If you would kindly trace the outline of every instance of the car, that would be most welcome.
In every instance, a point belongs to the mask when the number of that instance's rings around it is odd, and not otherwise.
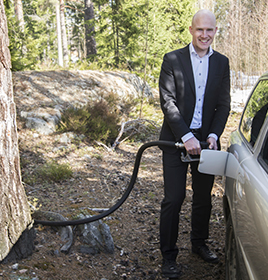
[[[200,157],[199,171],[204,173],[225,176],[225,190],[223,198],[223,204],[226,228],[225,252],[226,268],[226,280],[245,280],[249,279],[260,280],[268,279],[268,117],[268,71],[259,78],[249,97],[242,113],[238,127],[231,133],[227,151],[202,150]]]

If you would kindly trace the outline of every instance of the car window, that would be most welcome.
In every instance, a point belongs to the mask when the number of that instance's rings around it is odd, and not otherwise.
[[[268,80],[263,80],[258,83],[253,92],[245,108],[240,125],[240,130],[249,144],[250,146],[254,147],[255,143],[260,131],[263,124],[267,116],[268,104]]]
[[[261,152],[258,159],[259,159],[259,160],[262,165],[266,170],[267,172],[268,170],[268,133],[265,138]]]

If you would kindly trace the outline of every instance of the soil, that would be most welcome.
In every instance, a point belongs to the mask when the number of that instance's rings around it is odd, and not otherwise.
[[[92,254],[86,253],[81,249],[83,245],[74,226],[74,241],[70,251],[66,254],[59,251],[63,244],[58,231],[54,228],[40,225],[35,226],[36,233],[34,253],[26,259],[20,260],[15,263],[0,264],[0,279],[78,279],[82,280],[91,279],[97,280],[132,279],[162,279],[161,272],[161,256],[159,248],[159,222],[160,204],[163,198],[163,188],[161,158],[161,152],[156,146],[146,150],[143,155],[136,184],[126,202],[115,212],[110,216],[102,219],[110,228],[115,248],[113,255],[103,252]],[[102,146],[82,141],[73,141],[63,144],[58,134],[43,136],[24,128],[23,124],[18,120],[19,141],[22,176],[26,193],[32,205],[43,211],[51,211],[59,213],[68,219],[75,219],[80,213],[93,214],[91,208],[107,208],[113,205],[122,194],[129,183],[133,168],[136,154],[141,143],[127,142],[121,143],[115,151],[109,151]],[[217,265],[206,263],[197,256],[191,253],[190,235],[191,205],[191,180],[189,175],[187,182],[187,195],[181,213],[181,220],[178,241],[179,253],[177,261],[181,266],[182,274],[180,280],[206,280],[225,279],[225,225],[222,204],[222,198],[224,190],[223,178],[216,177],[212,195],[213,206],[210,224],[210,231],[209,246],[218,256],[220,261]],[[40,180],[36,174],[38,166],[42,166],[49,159],[54,159],[62,163],[69,163],[74,171],[72,178],[55,183],[44,179]],[[223,151],[227,146],[228,136],[234,125],[229,122],[221,139]]]

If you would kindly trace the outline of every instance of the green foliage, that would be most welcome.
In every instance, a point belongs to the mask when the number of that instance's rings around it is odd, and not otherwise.
[[[48,181],[58,182],[62,180],[68,179],[72,177],[73,173],[69,163],[63,164],[61,164],[54,160],[52,160],[42,165],[37,167],[36,171],[34,173],[26,171],[26,172],[22,174],[22,178],[23,182],[29,185],[33,185],[37,183]]]
[[[161,125],[163,121],[163,114],[159,104],[159,102],[155,102],[154,100],[148,102],[145,100],[144,104],[143,102],[142,118],[144,118],[153,121],[156,125],[161,126]],[[132,119],[136,119],[139,117],[140,109],[140,103],[138,103],[136,107],[130,112],[130,116]]]
[[[268,93],[267,95],[268,89],[268,82],[265,80],[259,82],[255,90],[254,89],[254,93],[250,99],[250,103],[247,106],[246,112],[247,116],[247,117],[252,118],[255,116],[257,111],[261,108],[268,104]]]
[[[162,122],[162,113],[158,103],[154,102],[153,100],[149,101],[145,100],[143,107],[144,109],[142,118],[150,120],[151,121],[135,121],[139,117],[140,104],[137,100],[121,101],[115,94],[111,93],[100,100],[90,105],[80,108],[71,107],[64,112],[60,123],[58,127],[58,131],[63,132],[71,131],[76,133],[85,135],[88,141],[100,141],[109,144],[114,142],[119,133],[120,126],[124,119],[130,120],[129,125],[125,127],[126,131],[123,135],[121,140],[126,137],[138,141],[145,141],[159,134],[159,128]]]
[[[55,16],[53,12],[53,5],[45,0],[39,0],[31,1],[27,0],[23,2],[24,21],[25,23],[23,28],[19,26],[19,23],[14,15],[14,7],[6,5],[6,12],[8,20],[8,25],[10,44],[10,48],[12,67],[12,71],[18,71],[30,69],[36,69],[37,65],[45,61],[47,62],[53,60],[55,61],[57,57],[57,48],[55,44],[56,39],[55,30]]]
[[[156,86],[164,53],[186,45],[191,39],[188,28],[195,8],[195,0],[156,0],[152,1],[146,0],[94,0],[94,7],[95,19],[91,22],[95,28],[94,35],[97,47],[97,56],[87,61],[85,54],[85,35],[84,2],[65,1],[65,15],[70,57],[69,69],[102,69],[131,71],[142,77],[146,68],[146,80],[152,85]],[[14,3],[6,0],[5,5],[8,22],[12,67],[13,71],[24,70],[31,70],[56,69],[58,57],[56,30],[57,26],[55,12],[55,2],[51,0],[23,0],[24,29],[20,28],[14,12]]]
[[[69,48],[70,52],[74,57],[79,51],[82,55],[85,51],[85,47],[84,49],[85,43],[84,44],[85,37],[84,16],[84,12],[82,12],[84,9],[84,1],[78,2],[80,1],[66,1],[66,17],[67,21],[66,21],[68,33],[70,37],[69,38],[69,44],[70,42]],[[80,59],[79,62],[81,63],[85,63],[88,67],[89,63],[84,59]],[[70,64],[71,68],[72,66],[76,66],[76,62],[74,60],[72,64],[74,65]],[[73,59],[71,54],[71,60]]]
[[[46,163],[45,164],[37,169],[38,178],[39,177],[43,179],[43,180],[47,180],[57,182],[67,179],[71,178],[73,173],[71,168],[69,164],[68,163],[64,164],[60,164],[55,161],[51,161]]]
[[[62,119],[57,130],[62,131],[72,131],[79,134],[83,134],[90,140],[103,141],[107,143],[115,139],[118,133],[119,114],[118,113],[114,106],[115,105],[113,97],[112,98],[110,94],[110,100],[107,101],[103,99],[99,101],[97,101],[92,105],[88,105],[82,108],[75,108],[73,107],[66,110],[62,116]],[[111,106],[109,105],[114,104]]]
[[[194,12],[195,1],[191,0],[179,0],[167,1],[161,0],[149,1],[141,0],[137,1],[131,0],[129,1],[116,1],[111,5],[106,5],[98,13],[96,27],[96,37],[98,48],[98,60],[100,65],[104,64],[108,67],[126,68],[139,74],[143,73],[145,65],[145,54],[147,51],[147,73],[151,78],[153,82],[158,78],[163,56],[167,52],[185,45],[190,42],[191,38],[188,28],[191,22],[191,18]],[[147,23],[148,25],[148,33],[147,30]]]
[[[254,90],[253,94],[249,100],[249,103],[247,104],[245,112],[244,112],[241,124],[241,128],[244,135],[248,141],[248,142],[253,141],[255,142],[258,135],[253,135],[256,134],[256,128],[254,132],[253,131],[253,121],[255,117],[256,119],[256,115],[258,116],[256,120],[255,119],[255,124],[258,123],[258,125],[262,126],[264,120],[265,120],[267,112],[268,96],[267,91],[268,93],[268,82],[265,80],[259,82],[257,86]]]
[[[90,114],[86,108],[79,108],[71,107],[65,111],[62,115],[61,124],[60,122],[59,129],[61,131],[72,131],[81,134],[86,134],[86,125],[87,121],[90,117]]]
[[[144,4],[139,1],[135,1],[135,4],[130,1],[126,2],[120,1],[112,1],[111,4],[105,4],[100,11],[96,11],[97,16],[96,25],[96,38],[98,49],[98,58],[99,64],[105,64],[107,68],[114,67],[118,68],[121,67],[127,68],[128,61],[130,57],[135,57],[134,51],[137,50],[140,38],[144,32],[143,28],[142,17],[144,12],[143,9]]]

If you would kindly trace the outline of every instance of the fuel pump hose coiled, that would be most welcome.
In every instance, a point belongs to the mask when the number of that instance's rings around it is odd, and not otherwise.
[[[111,214],[115,211],[125,202],[133,188],[137,177],[141,159],[143,151],[146,149],[153,146],[164,146],[178,148],[182,148],[182,144],[168,141],[153,141],[144,144],[140,147],[137,153],[133,170],[130,182],[127,188],[121,198],[111,207],[107,210],[97,215],[92,216],[84,219],[73,220],[59,221],[52,221],[34,220],[34,224],[39,224],[47,226],[71,226],[89,223],[103,218]]]

